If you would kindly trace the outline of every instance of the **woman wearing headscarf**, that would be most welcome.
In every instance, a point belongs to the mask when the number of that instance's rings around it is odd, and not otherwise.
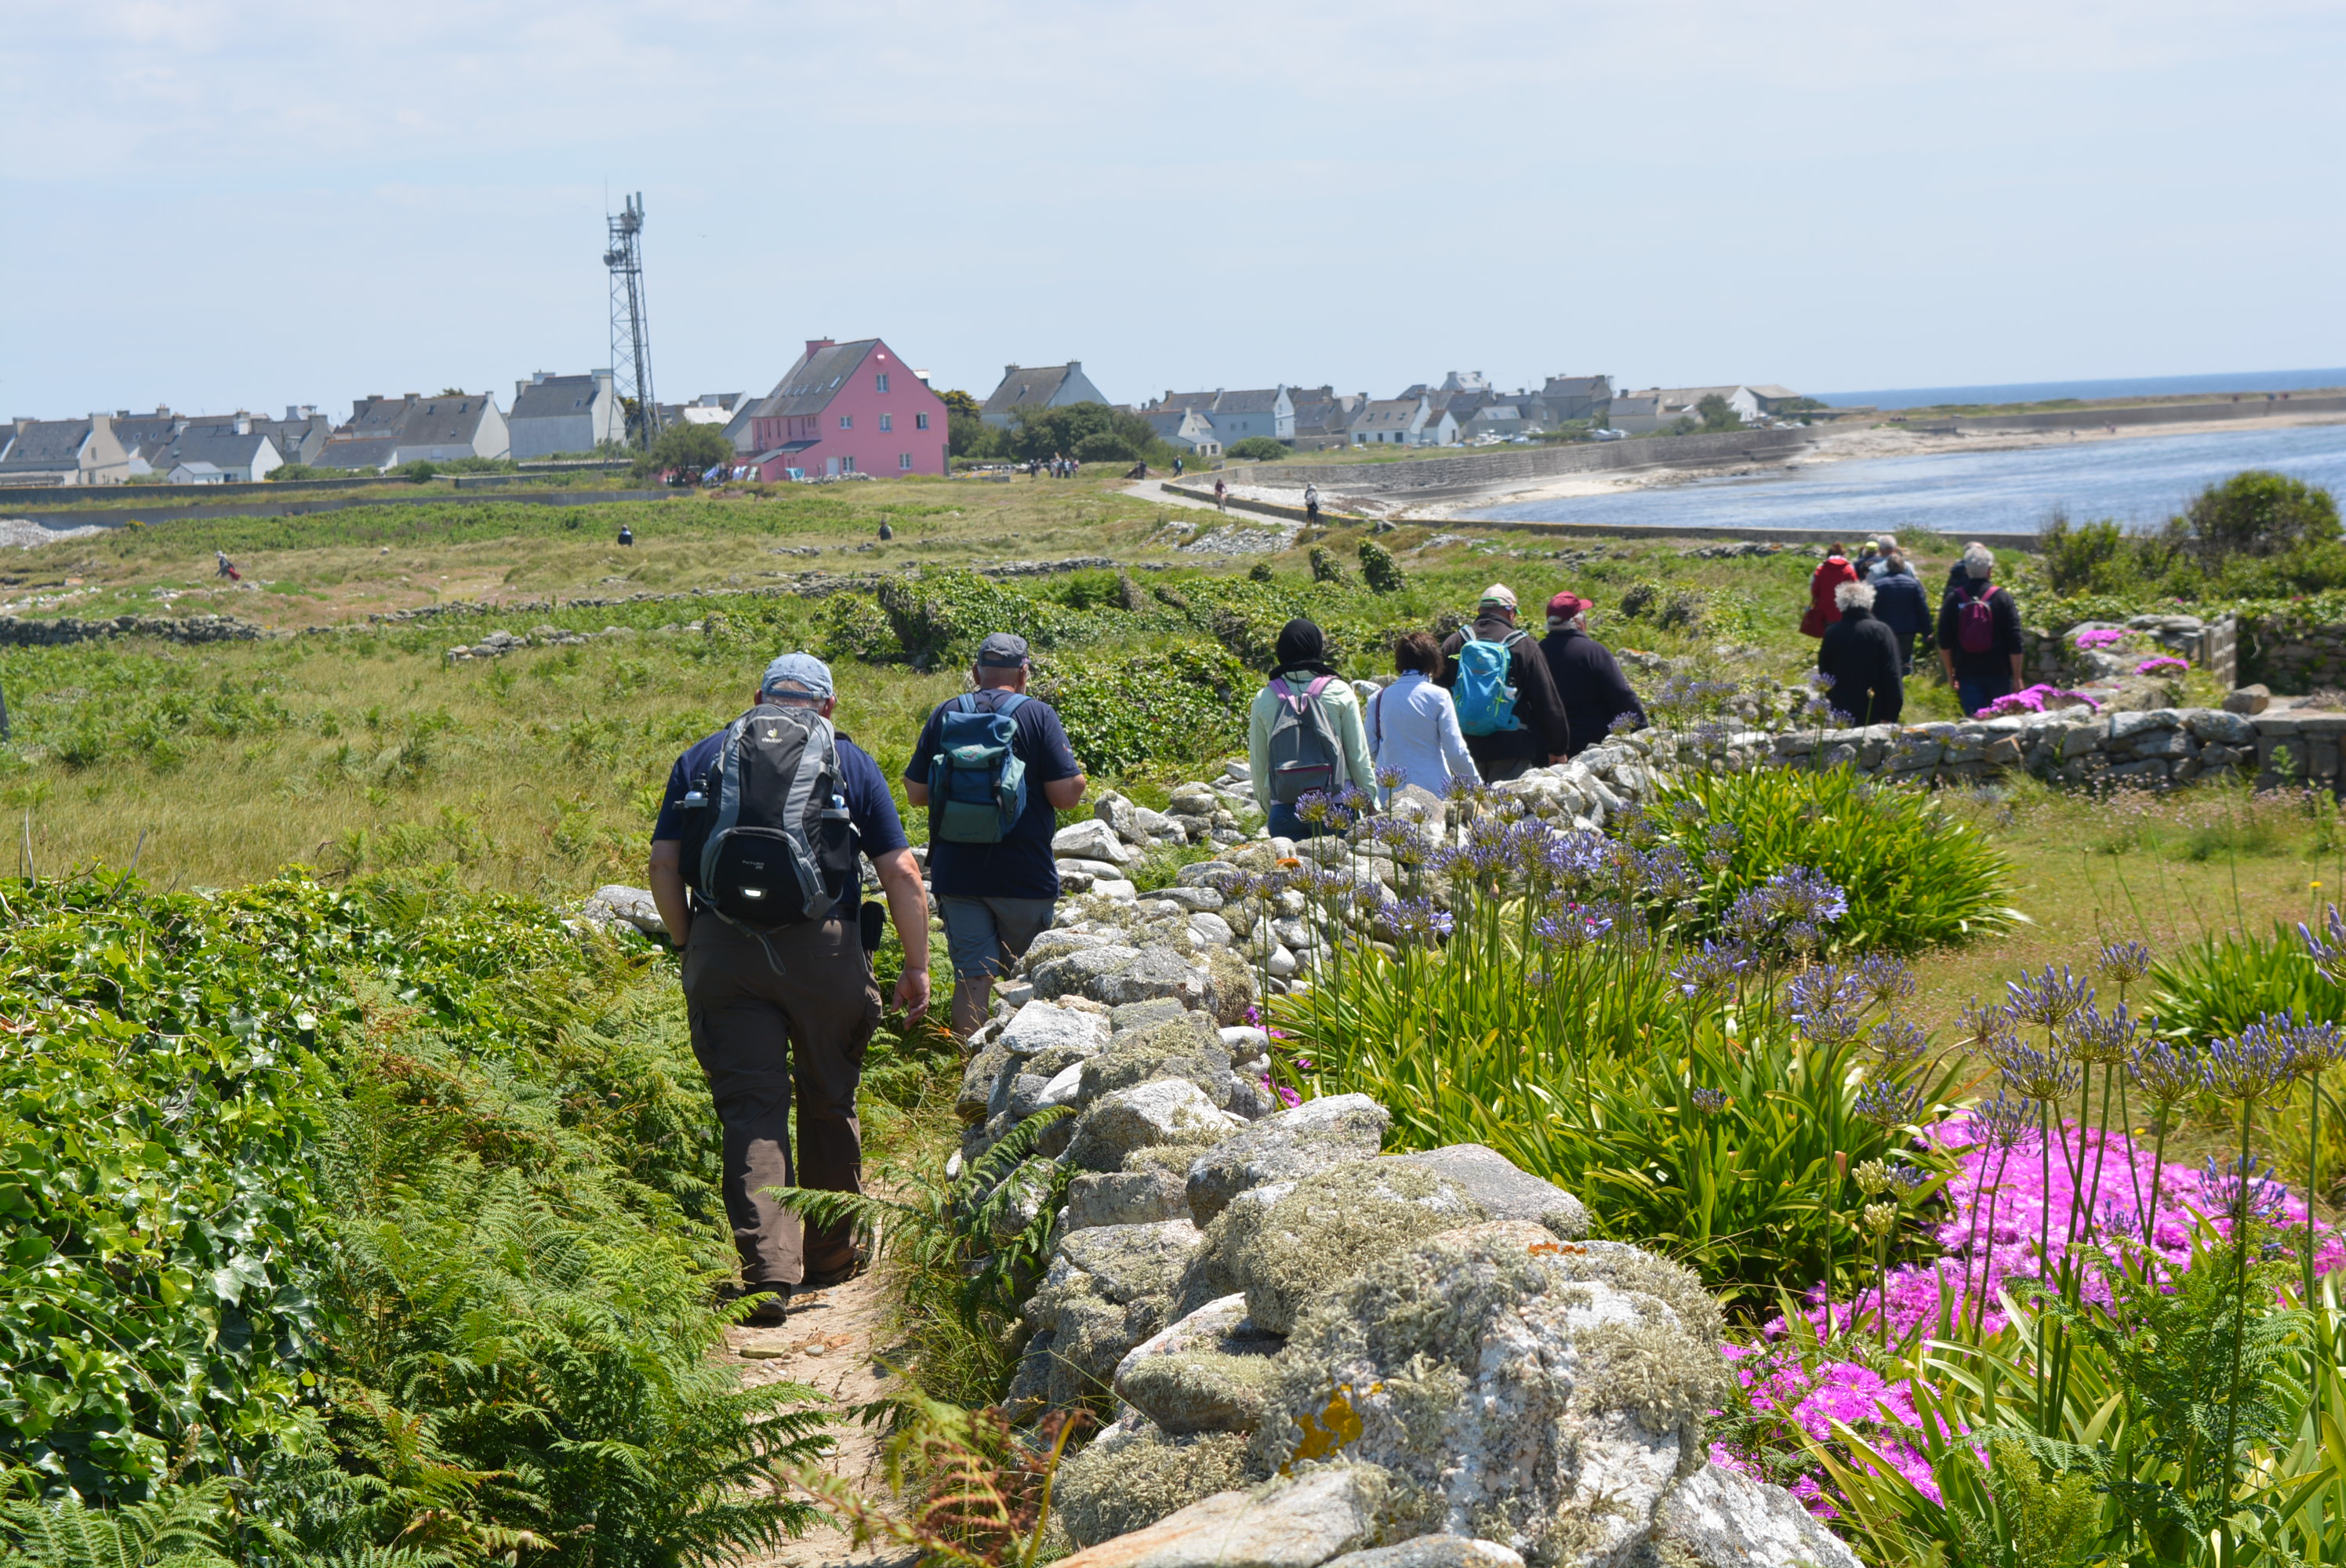
[[[1325,658],[1325,638],[1318,625],[1300,617],[1287,622],[1279,636],[1268,683],[1257,695],[1250,709],[1249,741],[1251,788],[1273,837],[1310,837],[1322,829],[1304,821],[1296,808],[1310,795],[1334,796],[1349,782],[1367,793],[1374,781],[1358,696]]]

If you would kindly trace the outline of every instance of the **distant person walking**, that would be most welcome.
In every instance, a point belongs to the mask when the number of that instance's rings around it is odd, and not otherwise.
[[[1574,756],[1605,740],[1610,734],[1645,728],[1647,718],[1610,649],[1586,634],[1586,615],[1594,604],[1566,591],[1552,597],[1546,610],[1547,633],[1540,647],[1562,705],[1568,729],[1566,756]]]
[[[1800,632],[1812,637],[1821,637],[1827,628],[1840,617],[1833,594],[1841,584],[1858,581],[1857,572],[1843,553],[1843,546],[1836,542],[1829,547],[1827,556],[1812,575],[1810,585],[1811,602],[1800,625]]]
[[[1872,615],[1898,638],[1902,676],[1912,676],[1914,653],[1920,639],[1932,630],[1932,613],[1926,592],[1901,551],[1892,546],[1884,556],[1884,569],[1871,584],[1876,593]]]
[[[634,542],[634,537],[631,528],[623,523],[617,535],[617,545],[625,547],[631,547]]]
[[[1840,618],[1823,633],[1817,654],[1817,668],[1832,678],[1826,695],[1832,707],[1859,726],[1896,722],[1902,709],[1902,674],[1899,641],[1892,630],[1873,615],[1877,589],[1865,583],[1843,583],[1835,591]]]
[[[991,1009],[992,986],[1054,921],[1059,884],[1053,848],[1056,811],[1077,804],[1088,782],[1053,708],[1025,692],[1030,671],[1028,644],[1017,635],[997,632],[982,640],[970,673],[974,690],[947,700],[929,715],[903,775],[908,804],[929,812],[929,871],[956,982],[951,1009],[954,1031],[964,1039],[983,1024]]]
[[[1532,768],[1564,760],[1571,742],[1569,727],[1545,658],[1528,635],[1516,625],[1517,597],[1504,584],[1493,584],[1482,594],[1473,624],[1452,634],[1441,646],[1445,664],[1437,682],[1452,693],[1470,753],[1484,780],[1496,783],[1520,776]]]
[[[1287,623],[1278,636],[1270,678],[1250,705],[1249,722],[1250,784],[1271,836],[1300,840],[1325,830],[1304,821],[1296,809],[1308,795],[1333,796],[1349,782],[1367,793],[1375,785],[1358,696],[1326,660],[1323,631],[1314,622],[1299,617]]]
[[[1972,717],[2020,687],[2024,648],[2017,606],[2009,592],[1991,583],[1994,557],[1984,545],[1974,543],[1965,548],[1961,563],[1964,575],[1961,585],[1947,590],[1938,616],[1937,641],[1947,678],[1956,688],[1963,713]]]
[[[1173,463],[1173,473],[1176,477],[1181,476],[1185,472],[1185,459],[1178,453]]]
[[[1227,487],[1225,480],[1218,476],[1215,481],[1214,494],[1218,509],[1227,511]]]
[[[241,581],[241,575],[239,570],[224,553],[216,550],[217,565],[216,576],[227,579],[232,582]]]
[[[1304,494],[1304,499],[1308,525],[1317,527],[1321,521],[1321,504],[1319,493],[1315,484],[1307,484]]]
[[[1889,569],[1889,562],[1899,554],[1899,546],[1894,535],[1884,535],[1872,541],[1872,552],[1869,559],[1862,564],[1862,576],[1864,581],[1876,584]]]
[[[1366,720],[1371,752],[1378,775],[1400,774],[1389,789],[1381,787],[1381,803],[1390,807],[1400,791],[1413,789],[1424,791],[1437,803],[1443,799],[1454,779],[1481,783],[1481,777],[1459,726],[1452,695],[1431,678],[1443,667],[1440,646],[1429,632],[1419,631],[1403,635],[1394,643],[1393,657],[1398,677],[1369,701]]]
[[[882,541],[892,540],[893,535],[892,524],[884,516],[880,523],[877,534],[877,537]]]

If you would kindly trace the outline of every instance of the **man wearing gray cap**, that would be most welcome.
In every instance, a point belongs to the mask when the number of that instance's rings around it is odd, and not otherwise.
[[[971,672],[975,689],[939,706],[925,723],[904,775],[908,803],[930,810],[929,871],[956,980],[952,1009],[954,1032],[964,1038],[985,1023],[994,983],[1054,921],[1059,884],[1053,848],[1056,811],[1077,804],[1087,783],[1059,719],[1048,704],[1026,695],[1029,645],[1015,634],[994,633],[981,642]],[[960,798],[973,787],[999,807]],[[940,787],[955,799],[939,799]]]
[[[920,875],[881,769],[859,746],[829,725],[835,703],[831,670],[811,654],[790,653],[772,660],[752,697],[752,714],[693,745],[674,764],[652,837],[648,874],[656,905],[684,957],[682,974],[693,1050],[709,1083],[723,1130],[723,1197],[742,1267],[742,1293],[757,1302],[746,1321],[760,1327],[781,1323],[790,1293],[842,1283],[863,1267],[847,1224],[809,1227],[770,1194],[777,1186],[860,1192],[860,1132],[855,1102],[865,1048],[882,1014],[861,930],[861,883],[852,868],[856,850],[872,863],[905,953],[894,998],[912,1016],[925,1011],[930,995],[927,910]],[[808,917],[775,926],[724,914],[726,886],[700,864],[688,891],[684,855],[688,838],[699,850],[713,835],[703,813],[740,825],[750,816],[740,773],[729,769],[752,716],[763,740],[780,744],[799,779],[831,779],[828,800],[803,788],[789,799],[826,831],[821,886],[803,901]],[[750,829],[770,845],[780,837],[770,824]],[[790,1123],[796,1104],[795,1161]]]

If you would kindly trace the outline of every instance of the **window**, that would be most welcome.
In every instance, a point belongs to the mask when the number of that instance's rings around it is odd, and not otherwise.
[[[851,430],[852,426],[852,415],[842,415],[839,419],[839,429],[843,430]]]
[[[883,412],[879,415],[879,430],[884,433],[892,430],[892,417],[891,413]]]
[[[890,391],[888,373],[882,372],[875,375],[875,390],[878,393],[884,394]]]
[[[901,471],[911,471],[913,463],[913,454],[909,453],[900,453],[899,465]]]
[[[926,432],[930,427],[930,415],[924,412],[916,413],[916,429]]]
[[[852,454],[845,454],[840,460],[842,473],[852,473],[856,471],[856,460]]]

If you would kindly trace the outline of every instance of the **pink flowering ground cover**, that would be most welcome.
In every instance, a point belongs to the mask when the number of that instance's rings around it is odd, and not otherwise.
[[[1833,1330],[1876,1340],[1886,1294],[1892,1344],[1915,1332],[1936,1333],[1943,1292],[1957,1320],[1978,1311],[1989,1334],[2007,1323],[1998,1295],[2007,1280],[2033,1280],[2040,1272],[2040,1237],[2047,1232],[2057,1257],[2075,1215],[2082,1237],[2113,1258],[2142,1246],[2142,1212],[2151,1210],[2150,1249],[2172,1268],[2189,1266],[2193,1231],[2204,1224],[2219,1236],[2229,1233],[2230,1182],[2223,1171],[2169,1162],[2157,1167],[2153,1145],[2064,1123],[2045,1159],[2036,1142],[2009,1150],[1975,1145],[1968,1118],[1958,1117],[1934,1129],[1934,1140],[1953,1158],[1956,1170],[1943,1190],[1949,1215],[1934,1234],[1943,1255],[1925,1263],[1892,1264],[1885,1284],[1831,1303]],[[1922,1425],[1906,1388],[1857,1360],[1821,1360],[1803,1366],[1780,1318],[1763,1326],[1760,1341],[1729,1350],[1756,1409],[1823,1440],[1837,1419],[1868,1438],[1926,1497],[1940,1499],[1926,1460],[1897,1432]],[[2252,1206],[2268,1222],[2286,1229],[2306,1224],[2308,1209],[2299,1194],[2252,1175]],[[2346,1241],[2327,1227],[2319,1227],[2315,1268],[2324,1273],[2346,1265]],[[1803,1315],[1821,1340],[1828,1321],[1822,1285],[1806,1294]],[[1822,1516],[1833,1512],[1811,1475],[1790,1484]],[[1712,1458],[1732,1469],[1759,1473],[1739,1456],[1714,1444]],[[2106,1281],[2088,1273],[2085,1298],[2106,1304],[2111,1299]],[[2082,1152],[2085,1192],[2068,1168]],[[2083,1213],[2086,1191],[2094,1192],[2094,1213]]]

